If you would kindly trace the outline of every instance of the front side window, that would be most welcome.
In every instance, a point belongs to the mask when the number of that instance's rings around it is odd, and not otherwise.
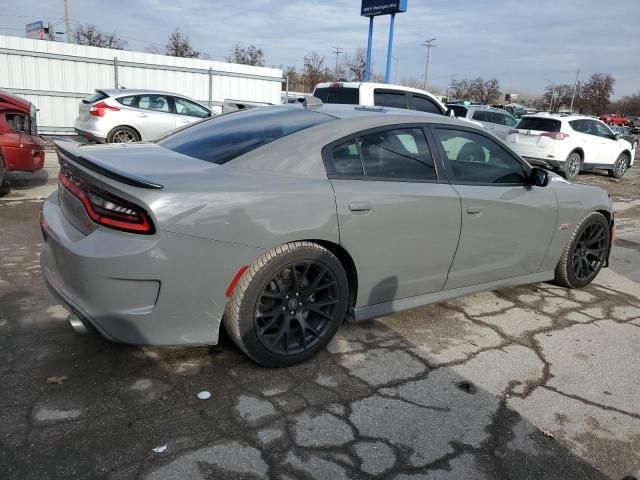
[[[604,138],[611,139],[613,138],[613,135],[609,128],[607,127],[603,124],[601,122],[593,121],[595,123],[597,136]]]
[[[402,92],[391,92],[376,90],[374,93],[374,105],[379,106],[383,106],[397,108],[407,109],[407,100],[406,95]]]
[[[188,100],[183,98],[174,97],[175,107],[177,114],[201,118],[205,118],[210,116],[208,110],[194,102]]]
[[[9,127],[13,132],[18,133],[31,134],[30,118],[25,115],[21,114],[13,114],[7,113],[5,116],[7,123]]]
[[[169,100],[169,97],[162,95],[140,95],[138,102],[138,108],[142,109],[162,112],[169,113],[171,112],[171,108]]]
[[[438,114],[442,114],[440,108],[431,100],[429,98],[417,95],[412,95],[412,109],[414,110],[431,113]]]
[[[435,129],[435,134],[445,153],[445,162],[447,174],[451,182],[489,184],[525,184],[525,173],[523,165],[497,143],[481,134],[461,130],[447,129]]]
[[[518,120],[510,115],[508,115],[502,114],[502,115],[504,118],[504,124],[509,127],[513,128],[517,124]]]
[[[294,133],[335,119],[335,117],[305,109],[290,107],[262,107],[229,113],[195,123],[188,127],[171,134],[159,141],[158,145],[179,153],[212,163],[223,164],[261,146]]]

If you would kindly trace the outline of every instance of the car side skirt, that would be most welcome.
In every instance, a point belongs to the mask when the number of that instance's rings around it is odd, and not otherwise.
[[[483,291],[547,281],[554,279],[554,271],[546,271],[532,274],[474,285],[473,285],[426,294],[363,307],[353,308],[352,313],[353,321],[357,322],[370,319],[421,306],[444,301]]]

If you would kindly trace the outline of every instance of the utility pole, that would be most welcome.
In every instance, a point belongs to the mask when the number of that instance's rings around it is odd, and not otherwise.
[[[428,77],[428,73],[430,57],[430,51],[432,47],[436,47],[437,46],[432,44],[436,39],[435,37],[425,41],[425,43],[421,44],[427,47],[427,56],[425,69],[424,82],[423,89],[426,90],[427,86]]]
[[[67,43],[72,43],[71,40],[71,33],[70,22],[68,6],[68,0],[64,0],[64,15],[66,31],[66,37]]]
[[[399,61],[397,57],[394,56],[392,57],[396,64],[395,67],[395,75],[394,84],[397,84],[398,72],[398,67]]]
[[[576,77],[574,84],[571,102],[570,108],[570,112],[574,113],[573,112],[573,109],[574,101],[576,93],[577,86],[579,74],[580,73],[580,69],[578,66]]]
[[[339,59],[339,55],[344,51],[339,47],[334,47],[336,46],[332,47],[334,50],[333,52],[336,56],[336,64],[335,68],[336,78],[338,75]]]

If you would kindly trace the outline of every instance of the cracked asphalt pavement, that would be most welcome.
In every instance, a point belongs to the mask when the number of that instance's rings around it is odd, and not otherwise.
[[[264,369],[249,361],[223,336],[219,347],[139,348],[114,344],[95,336],[77,336],[66,323],[67,310],[45,289],[37,259],[42,241],[37,220],[42,196],[55,189],[56,163],[49,152],[45,170],[30,179],[14,182],[14,191],[0,199],[0,479],[92,478],[119,479],[296,478],[339,479],[596,479],[640,476],[640,194],[640,168],[631,169],[619,183],[601,174],[580,175],[579,182],[602,185],[614,196],[618,227],[611,268],[603,270],[594,284],[580,290],[569,290],[545,283],[482,293],[341,328],[329,347],[308,363],[287,369]],[[46,383],[52,376],[68,377],[58,383]],[[199,400],[198,392],[210,391],[210,399]]]

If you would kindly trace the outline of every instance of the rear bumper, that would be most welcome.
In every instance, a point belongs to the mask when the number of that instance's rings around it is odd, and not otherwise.
[[[106,143],[106,138],[104,137],[97,136],[97,135],[91,132],[74,127],[75,132],[79,135],[91,141],[93,141],[99,143]]]
[[[77,134],[86,138],[89,140],[105,144],[108,133],[108,125],[105,125],[104,119],[100,119],[100,123],[93,120],[95,117],[90,118],[89,120],[83,121],[78,117],[75,122],[74,129]]]
[[[82,321],[110,340],[128,344],[149,345],[216,344],[221,320],[227,301],[225,291],[237,265],[245,265],[249,256],[258,257],[256,249],[165,232],[148,235],[129,234],[99,227],[87,235],[80,232],[64,217],[55,193],[43,202],[41,220],[44,242],[40,258],[42,271],[48,286]]]

